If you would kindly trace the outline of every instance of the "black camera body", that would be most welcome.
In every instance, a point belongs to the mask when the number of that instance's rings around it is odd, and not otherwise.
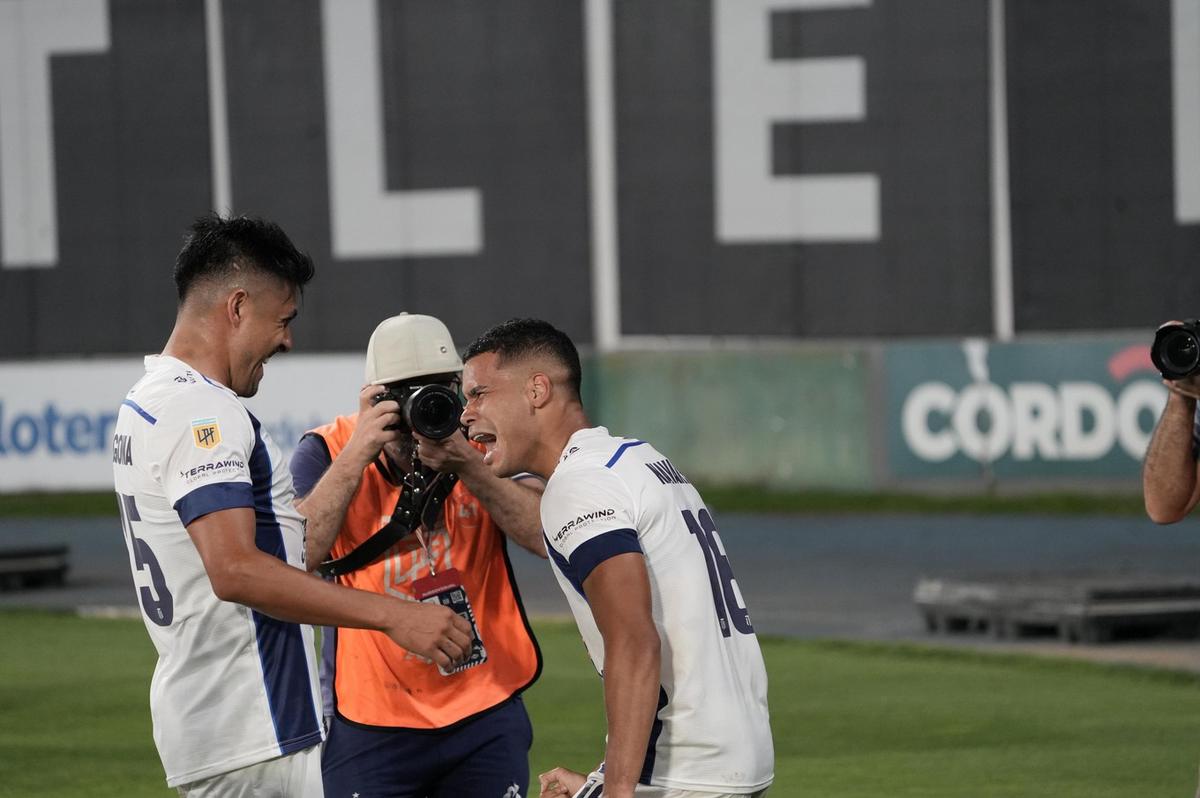
[[[448,437],[460,429],[459,419],[464,409],[457,391],[442,384],[432,383],[424,385],[409,385],[387,389],[375,397],[375,401],[392,400],[399,404],[403,424],[388,426],[388,430],[413,431],[429,439],[440,440]]]
[[[1200,373],[1200,320],[1190,319],[1179,323],[1165,325],[1157,330],[1151,349],[1151,360],[1165,379],[1178,380]]]

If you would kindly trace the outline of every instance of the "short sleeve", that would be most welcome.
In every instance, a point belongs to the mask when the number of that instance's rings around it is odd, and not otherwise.
[[[234,401],[216,395],[207,406],[194,401],[182,402],[159,420],[155,427],[165,493],[185,527],[201,516],[224,509],[254,506],[250,462],[255,443],[255,436],[246,411]]]
[[[548,554],[582,594],[582,583],[597,565],[618,554],[642,551],[636,524],[636,512],[631,494],[622,480],[610,470],[601,467],[575,470],[557,475],[550,482],[541,502],[541,513]]]
[[[331,464],[332,460],[327,443],[320,435],[310,432],[301,437],[289,463],[297,498],[307,496],[319,481]]]

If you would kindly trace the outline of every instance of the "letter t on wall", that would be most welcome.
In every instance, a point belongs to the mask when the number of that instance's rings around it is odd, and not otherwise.
[[[772,176],[771,125],[775,122],[813,123],[862,120],[866,117],[865,64],[862,57],[810,58],[773,63],[770,56],[770,13],[780,9],[818,10],[869,5],[870,0],[713,0],[716,178],[715,182],[717,240],[724,243],[871,241],[879,238],[879,180],[875,174],[837,174]]]
[[[483,248],[481,191],[474,188],[387,191],[385,184],[381,67],[377,0],[322,0],[322,9],[331,219],[333,255],[342,258],[478,254]]]
[[[58,263],[58,243],[55,166],[49,57],[54,54],[104,53],[109,47],[108,0],[3,0],[0,4],[0,237],[3,241],[0,263],[4,268],[52,268]]]

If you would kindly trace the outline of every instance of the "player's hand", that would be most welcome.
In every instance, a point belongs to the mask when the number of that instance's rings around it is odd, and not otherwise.
[[[441,440],[433,440],[414,432],[413,437],[417,445],[416,452],[422,463],[435,471],[443,473],[459,473],[473,465],[482,465],[483,454],[475,449],[463,435],[454,433]]]
[[[400,405],[391,399],[375,403],[375,397],[384,391],[379,385],[367,385],[360,391],[358,420],[354,431],[341,456],[348,456],[357,461],[363,469],[377,458],[385,444],[398,440],[404,433],[397,431],[390,431],[385,428],[400,423]]]
[[[561,767],[557,767],[547,772],[539,775],[540,790],[539,798],[571,798],[584,784],[587,776]]]
[[[461,663],[471,651],[473,636],[470,624],[451,609],[437,604],[397,600],[398,606],[395,623],[385,631],[392,640],[410,652],[431,660],[446,670]]]

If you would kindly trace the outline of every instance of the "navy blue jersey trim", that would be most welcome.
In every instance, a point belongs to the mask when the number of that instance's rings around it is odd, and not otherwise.
[[[639,784],[650,785],[656,758],[656,746],[663,729],[663,723],[660,717],[663,709],[667,706],[669,700],[664,688],[660,685],[659,699],[648,743],[646,756],[644,762],[642,771],[639,778]]]
[[[626,450],[634,446],[643,445],[646,441],[635,440],[637,441],[629,441],[621,444],[609,460],[605,465],[606,468],[610,468],[619,460]]]
[[[219,388],[225,388],[221,385],[208,378],[208,377],[201,373],[200,374],[201,378],[207,383],[212,386]]]
[[[548,537],[544,535],[546,548],[552,562],[574,588],[580,596],[587,600],[583,587],[583,583],[594,569],[604,561],[616,555],[633,552],[642,553],[636,530],[625,528],[603,533],[584,542],[573,552],[570,561],[552,546]]]
[[[596,782],[591,784],[590,788],[586,789],[580,796],[580,798],[598,798],[602,795],[604,784],[603,782]],[[589,787],[586,783],[584,787]]]
[[[321,731],[319,730],[314,732],[310,732],[301,737],[290,740],[284,740],[279,743],[281,756],[305,750],[321,743],[322,739]]]
[[[554,549],[548,537],[543,533],[546,549],[554,566],[568,581],[574,588],[579,595],[586,601],[586,596],[583,591],[582,584],[582,580],[575,578],[575,572],[568,560],[560,553]]]
[[[255,507],[255,501],[251,485],[243,482],[220,482],[201,486],[190,492],[173,504],[182,524],[186,527],[202,516],[222,510],[243,507]]]
[[[252,610],[258,651],[270,710],[281,752],[285,754],[311,745],[314,734],[319,741],[321,731],[320,712],[313,699],[303,635],[299,624],[284,622]],[[271,492],[272,480],[272,465],[261,432],[261,425],[253,415],[248,413],[255,436],[249,467],[253,488],[255,515],[255,543],[260,550],[285,562],[287,558],[282,531],[274,512]]]
[[[624,528],[603,533],[582,543],[571,555],[571,563],[581,586],[595,568],[609,558],[626,553],[643,553],[635,529]]]
[[[321,646],[321,661],[319,671],[319,677],[322,700],[322,712],[325,717],[332,717],[336,712],[336,667],[337,627],[325,626],[322,629]]]
[[[127,406],[131,408],[152,425],[155,425],[157,422],[156,418],[151,415],[136,403],[129,399],[122,400],[122,405]]]

